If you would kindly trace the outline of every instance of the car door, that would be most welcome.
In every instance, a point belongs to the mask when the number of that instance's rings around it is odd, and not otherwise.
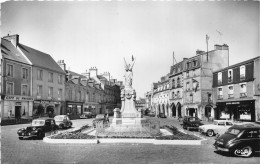
[[[45,132],[50,132],[52,129],[51,124],[51,120],[45,120],[45,127],[44,125]]]

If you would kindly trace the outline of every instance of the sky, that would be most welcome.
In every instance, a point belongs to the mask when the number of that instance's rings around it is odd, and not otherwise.
[[[202,50],[206,51],[206,34],[210,36],[209,43],[209,51],[214,49],[214,44],[227,44],[229,47],[229,57],[231,65],[259,56],[259,2],[215,1],[131,1],[73,1],[67,2],[47,1],[33,2],[20,1],[16,2],[5,2],[1,4],[1,37],[15,34],[19,35],[20,43],[36,49],[51,55],[55,61],[62,60],[66,63],[68,69],[75,72],[80,73],[88,71],[90,67],[98,67],[98,75],[109,71],[112,77],[120,81],[124,81],[124,57],[128,63],[131,61],[131,56],[137,57],[133,70],[133,87],[137,93],[137,97],[143,97],[146,92],[151,90],[152,83],[160,81],[160,78],[170,72],[170,66],[173,65],[173,52],[177,62],[181,61],[185,58],[189,58],[196,55],[196,50]]]

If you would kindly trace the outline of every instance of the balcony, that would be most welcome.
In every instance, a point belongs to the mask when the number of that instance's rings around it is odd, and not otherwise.
[[[234,94],[228,94],[228,99],[230,99],[234,98]]]
[[[247,93],[240,93],[240,98],[247,97]]]
[[[223,99],[223,95],[218,95],[218,99]]]

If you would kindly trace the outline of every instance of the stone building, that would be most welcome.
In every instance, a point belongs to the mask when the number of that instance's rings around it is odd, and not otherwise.
[[[19,35],[14,35],[12,36],[8,36],[1,39],[1,77],[2,75],[1,82],[1,119],[7,119],[14,118],[18,119],[23,118],[29,118],[32,116],[33,106],[33,102],[34,98],[32,96],[32,67],[31,62],[27,60],[19,49],[18,45],[19,43]]]
[[[260,60],[259,55],[258,57],[221,69],[213,73],[213,91],[214,113],[214,119],[230,119],[236,121],[260,121]]]
[[[32,84],[31,89],[32,94],[33,98],[33,112],[32,110],[33,115],[55,114],[59,114],[64,113],[64,102],[65,98],[64,94],[65,88],[64,81],[65,77],[65,73],[54,60],[50,55],[37,50],[27,46],[19,43],[19,35],[14,35],[10,36],[7,36],[3,38],[9,40],[14,44],[16,49],[21,55],[25,57],[27,62],[29,62],[32,67],[28,72],[32,76],[30,84]],[[29,104],[29,114],[31,109],[31,107]]]

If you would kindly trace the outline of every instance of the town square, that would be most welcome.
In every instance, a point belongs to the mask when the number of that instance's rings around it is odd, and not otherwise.
[[[260,163],[260,77],[259,34],[259,1],[61,1],[6,1],[1,4],[1,53],[0,90],[1,98],[0,105],[1,127],[1,163],[48,163],[220,163]]]

